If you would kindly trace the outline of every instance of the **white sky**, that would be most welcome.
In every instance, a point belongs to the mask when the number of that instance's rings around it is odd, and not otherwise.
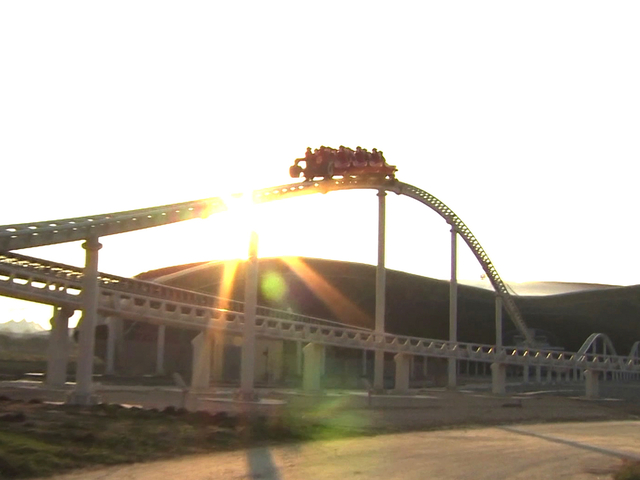
[[[506,281],[553,281],[640,284],[640,256],[636,251],[637,168],[640,157],[640,4],[633,1],[601,2],[583,1],[385,2],[333,2],[0,2],[0,160],[3,168],[1,225],[127,210],[289,183],[288,168],[307,146],[360,146],[383,150],[389,163],[399,166],[398,178],[438,196],[469,225]],[[372,263],[376,261],[376,198],[373,192],[346,192],[282,202],[260,208],[261,255],[295,254]],[[245,250],[245,228],[228,213],[212,219],[102,239],[100,270],[125,276],[176,263],[240,256]],[[434,213],[415,202],[390,195],[388,203],[388,267],[438,278],[448,278],[448,226]],[[32,255],[82,266],[83,250],[76,244],[24,251]],[[459,277],[477,280],[483,272],[465,246],[460,247]],[[26,306],[0,302],[0,320],[20,319]]]

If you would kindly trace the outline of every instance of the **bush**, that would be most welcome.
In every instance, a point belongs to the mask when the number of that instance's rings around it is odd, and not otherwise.
[[[627,461],[622,467],[614,476],[614,480],[640,480],[640,462],[631,462]]]

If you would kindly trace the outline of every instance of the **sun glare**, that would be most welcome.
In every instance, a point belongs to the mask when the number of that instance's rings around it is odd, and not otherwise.
[[[371,328],[373,324],[373,319],[330,283],[310,267],[300,257],[282,257],[282,259],[316,296],[319,297],[340,322],[361,327]]]

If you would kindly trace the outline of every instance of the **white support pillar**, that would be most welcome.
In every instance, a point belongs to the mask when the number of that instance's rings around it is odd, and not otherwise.
[[[367,350],[362,350],[362,376],[366,376],[367,374]]]
[[[206,330],[199,334],[191,341],[192,345],[192,366],[191,389],[196,390],[207,390],[210,386],[211,364],[211,350],[212,340],[211,336]]]
[[[413,355],[410,355],[409,358],[410,364],[409,375],[409,379],[411,380],[415,378],[415,358],[417,358]]]
[[[491,363],[492,379],[492,393],[496,395],[505,395],[506,391],[506,365],[499,363]]]
[[[257,299],[258,281],[258,235],[254,230],[251,234],[249,253],[249,257],[246,263],[244,322],[243,329],[243,339],[241,355],[241,360],[240,397],[244,399],[254,399],[254,392],[255,362],[255,326]]]
[[[80,332],[76,373],[76,387],[67,402],[77,405],[90,405],[99,401],[93,394],[92,378],[95,349],[95,328],[97,323],[98,295],[98,253],[101,247],[97,237],[90,237],[82,245],[86,252],[85,257],[85,265],[83,273],[81,297],[82,301],[82,316],[79,327]]]
[[[61,307],[54,306],[54,314],[50,321],[51,327],[51,331],[49,335],[49,341],[47,355],[47,363],[46,384],[52,387],[62,387],[66,384],[69,348],[69,334],[68,325],[69,317],[73,314],[73,310],[67,307]]]
[[[451,225],[451,268],[449,317],[449,342],[457,342],[457,233],[455,226]],[[448,358],[448,388],[456,388],[457,384],[457,360],[454,358]]]
[[[225,338],[224,333],[220,332],[216,332],[214,337],[213,352],[213,371],[212,378],[214,382],[220,382],[223,380],[224,372],[224,364],[225,342]]]
[[[106,357],[106,361],[105,374],[110,375],[115,375],[115,364],[116,342],[116,323],[117,319],[110,316],[106,318],[107,332]]]
[[[282,380],[284,359],[284,341],[280,340],[273,340],[269,346],[269,357],[268,372],[270,381],[278,383]]]
[[[321,389],[321,366],[324,347],[320,344],[309,343],[303,348],[304,360],[303,383],[303,390],[306,392],[319,392]]]
[[[375,313],[375,334],[384,334],[385,330],[385,316],[386,284],[385,250],[386,218],[386,193],[382,188],[378,193],[378,262],[376,272],[376,290]],[[384,351],[377,348],[374,352],[374,379],[373,386],[375,390],[380,391],[384,390]],[[382,338],[377,338],[378,343],[382,341]]]
[[[394,360],[396,365],[395,374],[395,382],[394,393],[406,393],[409,389],[410,370],[411,360],[411,355],[400,353],[394,356]]]
[[[548,384],[552,384],[553,382],[553,369],[550,367],[548,367],[547,370],[547,379],[546,383]]]
[[[159,325],[158,328],[157,342],[156,361],[156,375],[161,376],[165,374],[164,363],[165,351],[165,347],[166,325]]]
[[[302,375],[303,373],[303,351],[302,342],[297,340],[296,345],[296,371],[297,375]]]
[[[600,374],[598,371],[590,370],[584,370],[585,377],[586,395],[587,398],[599,398],[599,382]]]
[[[503,329],[503,311],[503,304],[502,297],[498,294],[496,294],[495,305],[495,316],[496,338],[496,347],[498,352],[502,351],[503,343],[503,337],[502,333]]]

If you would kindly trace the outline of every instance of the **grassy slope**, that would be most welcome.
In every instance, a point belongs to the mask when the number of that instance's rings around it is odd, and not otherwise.
[[[336,427],[305,423],[288,418],[274,420],[258,417],[245,420],[220,414],[212,415],[205,412],[189,413],[169,407],[163,411],[126,408],[115,405],[102,405],[82,408],[65,405],[54,405],[38,403],[27,403],[0,398],[0,478],[25,478],[50,475],[64,471],[97,465],[106,465],[163,459],[185,454],[209,452],[244,447],[267,441],[276,442],[338,437],[358,433]]]

